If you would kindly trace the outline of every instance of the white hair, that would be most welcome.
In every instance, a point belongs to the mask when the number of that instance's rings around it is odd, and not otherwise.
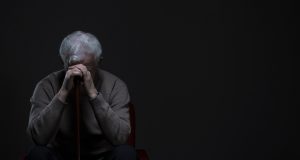
[[[102,48],[100,43],[97,38],[93,35],[89,33],[81,32],[83,31],[75,31],[64,38],[61,44],[59,51],[59,53],[64,63],[66,62],[71,55],[75,55],[79,57],[83,56],[85,54],[94,54],[95,56],[97,61],[99,60],[100,56],[102,53]]]

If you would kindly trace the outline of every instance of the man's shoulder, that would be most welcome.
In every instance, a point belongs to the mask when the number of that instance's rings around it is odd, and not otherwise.
[[[120,78],[114,74],[105,70],[99,68],[98,73],[100,73],[100,78],[96,86],[98,91],[102,93],[105,99],[106,98],[111,104],[112,102],[112,98],[116,98],[117,97],[121,99],[127,99],[124,101],[129,102],[130,96],[129,98],[129,93],[128,88],[125,82]],[[116,96],[117,95],[119,96]]]
[[[101,78],[103,79],[107,79],[114,80],[119,79],[116,75],[106,70],[102,69],[99,69],[98,67],[98,72]]]
[[[106,70],[100,69],[98,69],[98,72],[100,76],[100,80],[105,84],[110,83],[113,85],[116,83],[123,85],[126,85],[124,81],[119,77],[112,73]]]
[[[62,78],[63,80],[65,71],[66,70],[62,69],[60,70],[59,70],[52,72],[46,76],[41,79],[38,83],[38,85],[58,85],[60,82]]]

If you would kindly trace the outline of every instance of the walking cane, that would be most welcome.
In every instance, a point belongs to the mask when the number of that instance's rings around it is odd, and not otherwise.
[[[74,77],[74,81],[75,99],[75,120],[76,124],[75,128],[76,136],[76,159],[79,160],[80,160],[80,77]],[[69,66],[72,65],[78,64],[80,61],[79,57],[74,55],[75,56],[71,56],[69,60]]]
[[[75,80],[75,99],[76,113],[76,117],[75,115],[76,121],[76,146],[77,160],[80,160],[80,107],[79,109],[80,105],[80,81],[79,77],[76,77]]]

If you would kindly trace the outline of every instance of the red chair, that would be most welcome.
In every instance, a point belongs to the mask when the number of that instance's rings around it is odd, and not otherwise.
[[[129,105],[130,121],[131,127],[131,134],[129,136],[128,140],[128,144],[134,147],[135,147],[135,144],[136,126],[134,105],[131,102],[127,105]],[[146,151],[142,149],[136,149],[139,159],[140,160],[149,160],[149,159],[148,155]]]

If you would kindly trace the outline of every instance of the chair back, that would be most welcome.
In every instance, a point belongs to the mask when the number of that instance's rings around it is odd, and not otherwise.
[[[136,135],[135,131],[136,127],[135,129],[136,125],[135,120],[135,111],[134,106],[130,101],[129,104],[129,109],[130,119],[131,131],[130,135],[129,135],[127,143],[132,146],[135,147],[135,133]]]

